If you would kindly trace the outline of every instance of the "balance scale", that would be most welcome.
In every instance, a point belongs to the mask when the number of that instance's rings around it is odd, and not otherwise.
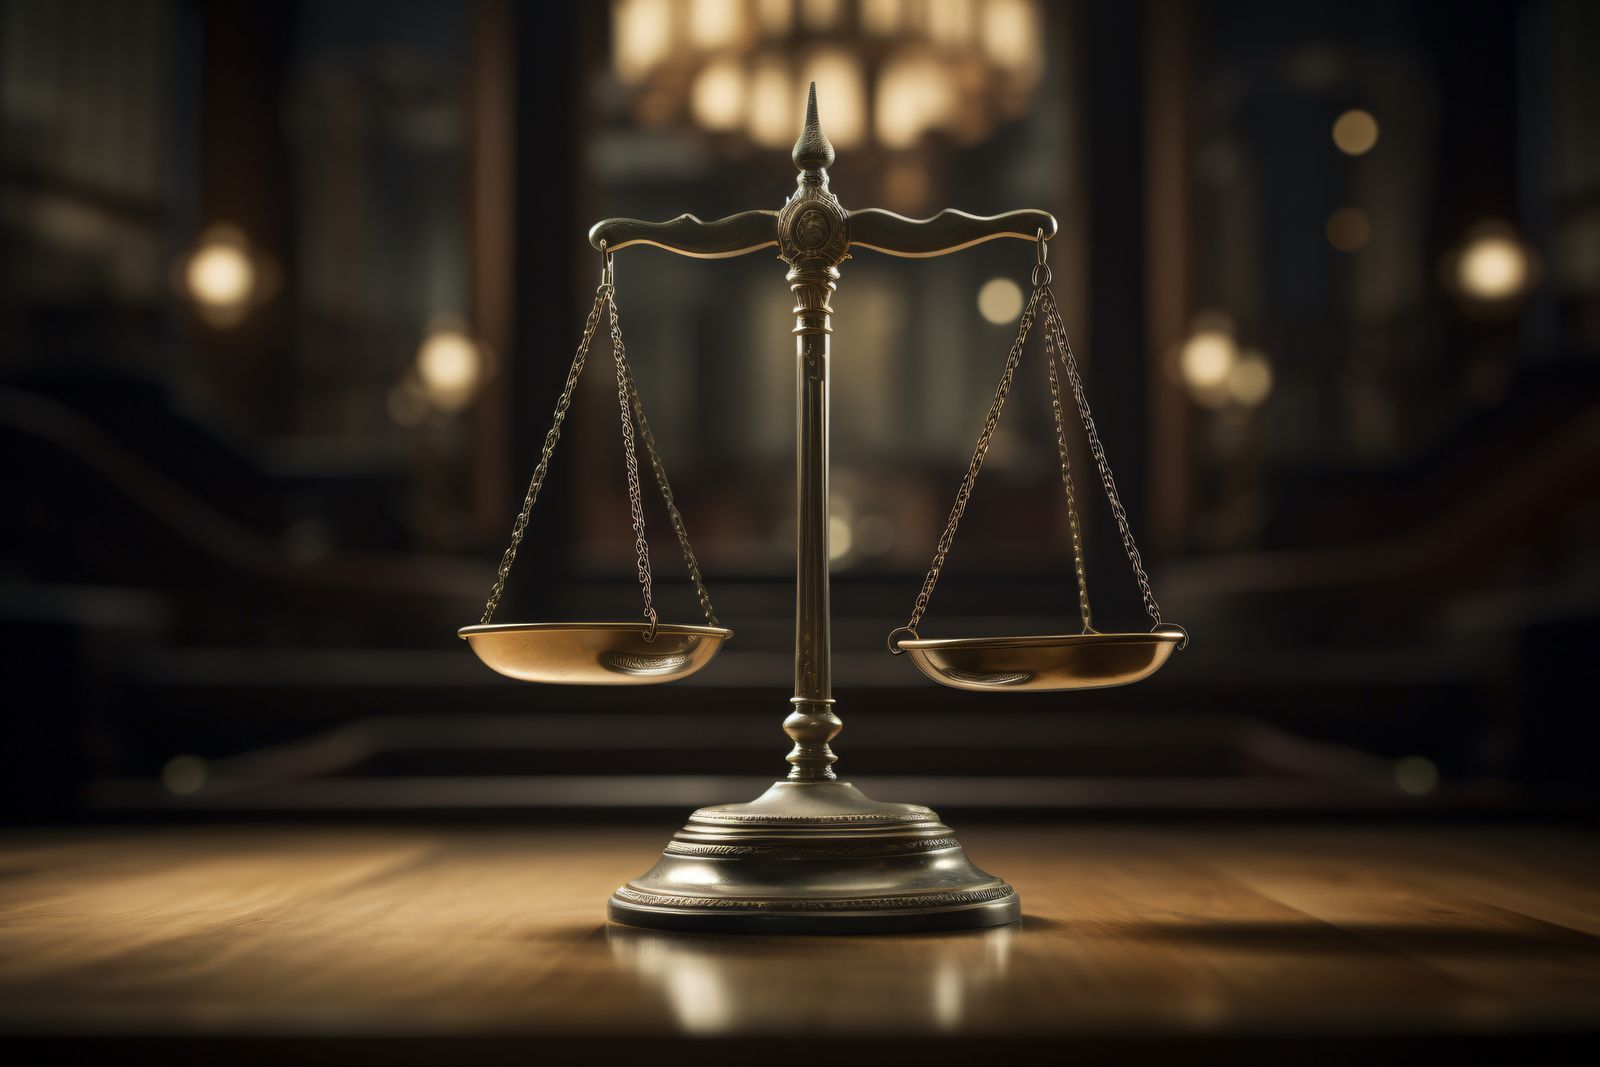
[[[835,933],[937,930],[994,926],[1018,920],[1021,902],[1011,885],[973,865],[950,828],[925,806],[874,801],[836,776],[830,743],[842,728],[831,689],[828,517],[830,305],[842,262],[861,249],[907,258],[937,257],[1002,237],[1035,242],[1033,287],[972,457],[907,624],[888,635],[888,647],[939,684],[988,694],[1128,685],[1151,675],[1188,642],[1184,628],[1163,622],[1120,501],[1051,286],[1046,244],[1058,230],[1053,215],[1033,209],[980,218],[953,209],[916,221],[877,208],[846,212],[828,186],[835,151],[820,129],[813,83],[803,131],[792,152],[798,187],[780,211],[752,210],[707,223],[689,214],[661,223],[616,218],[595,224],[588,236],[602,258],[601,279],[543,448],[480,622],[458,631],[484,663],[504,675],[532,682],[587,685],[649,685],[684,679],[710,664],[733,633],[719,623],[662,465],[625,352],[616,306],[615,252],[642,244],[701,259],[737,257],[777,246],[796,300],[797,484],[796,607],[794,693],[784,730],[793,742],[789,774],[753,801],[705,807],[693,813],[650,870],[614,891],[607,909],[612,920],[634,926],[697,931]],[[1031,329],[1041,317],[1061,473],[1069,514],[1081,626],[1076,634],[926,639],[918,631],[980,471]],[[605,317],[610,332],[644,621],[497,623],[493,620],[595,335]],[[1153,628],[1149,632],[1103,633],[1092,628],[1078,512],[1067,442],[1064,377]],[[641,446],[662,497],[704,616],[704,624],[662,624],[654,607],[637,455]]]

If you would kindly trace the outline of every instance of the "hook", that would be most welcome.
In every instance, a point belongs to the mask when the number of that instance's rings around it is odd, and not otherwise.
[[[1039,228],[1036,233],[1036,263],[1032,276],[1032,283],[1035,288],[1045,287],[1050,285],[1052,281],[1052,275],[1047,262],[1048,256],[1048,245],[1043,229]]]
[[[887,647],[892,655],[903,655],[904,649],[899,646],[899,641],[903,639],[903,635],[908,635],[912,639],[919,639],[919,635],[914,628],[907,626],[901,626],[890,632],[887,639]]]
[[[614,268],[613,255],[608,249],[606,240],[602,238],[598,246],[602,259],[602,285],[610,284],[614,285]]]
[[[1179,624],[1164,621],[1156,623],[1151,629],[1151,633],[1170,633],[1175,630],[1180,638],[1176,651],[1182,651],[1188,647],[1190,639],[1187,629]]]

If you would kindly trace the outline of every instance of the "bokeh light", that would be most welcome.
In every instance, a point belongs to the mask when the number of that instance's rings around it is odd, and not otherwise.
[[[1271,364],[1264,355],[1258,352],[1251,351],[1243,354],[1231,369],[1226,384],[1229,397],[1237,403],[1245,407],[1256,407],[1264,403],[1270,395],[1273,385],[1273,373]]]
[[[1459,286],[1471,298],[1486,301],[1501,301],[1520,295],[1529,280],[1530,267],[1528,254],[1516,240],[1505,235],[1493,234],[1480,236],[1471,240],[1463,250],[1458,260],[1456,273]]]
[[[1200,328],[1190,335],[1180,351],[1179,366],[1184,383],[1193,391],[1212,390],[1226,383],[1239,357],[1237,345],[1229,334],[1217,328]]]
[[[1013,280],[1003,277],[994,277],[980,287],[977,298],[978,307],[981,315],[986,321],[995,324],[1006,324],[1016,321],[1023,309],[1024,297],[1020,286]]]
[[[431,331],[425,339],[417,355],[417,375],[424,393],[432,404],[443,411],[452,412],[462,409],[470,402],[483,375],[483,354],[474,340],[456,327],[444,326]]]
[[[1377,143],[1380,131],[1376,119],[1367,111],[1360,109],[1352,109],[1341,114],[1332,126],[1332,138],[1337,148],[1346,155],[1359,156],[1369,152]]]

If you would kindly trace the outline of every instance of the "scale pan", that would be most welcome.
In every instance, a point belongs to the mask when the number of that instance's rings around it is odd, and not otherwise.
[[[1111,633],[954,639],[906,639],[897,644],[923,673],[940,684],[967,690],[989,692],[1051,691],[1110,687],[1133,683],[1150,676],[1164,664],[1174,649],[1182,646],[1186,636],[1179,631],[1165,630],[1148,633]]]
[[[643,625],[638,622],[574,622],[472,625],[457,631],[484,663],[500,674],[526,681],[575,685],[645,685],[679,680],[697,672],[715,657],[733,631],[720,627],[660,624],[653,641],[645,642]]]

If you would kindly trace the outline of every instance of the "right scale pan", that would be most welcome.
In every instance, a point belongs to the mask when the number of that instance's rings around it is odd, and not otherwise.
[[[896,644],[926,676],[946,686],[975,691],[1052,691],[1111,687],[1137,682],[1156,672],[1187,638],[1180,629],[1163,629],[1148,633],[1109,633],[941,639],[903,639]]]
[[[1186,647],[1189,638],[1184,627],[1164,622],[1139,554],[1084,392],[1083,382],[1051,289],[1044,231],[1035,236],[1037,257],[1033,277],[1034,291],[1021,313],[1017,334],[969,464],[908,622],[889,634],[888,647],[894,655],[906,654],[921,672],[938,683],[963,690],[986,692],[1056,691],[1112,687],[1138,682],[1161,668],[1175,651]],[[986,457],[1034,319],[1043,314],[1045,361],[1074,560],[1081,631],[1075,634],[925,639],[918,632]],[[1056,362],[1060,362],[1091,453],[1147,614],[1155,625],[1145,633],[1102,633],[1093,628],[1087,584],[1082,532],[1068,444],[1066,405]]]

